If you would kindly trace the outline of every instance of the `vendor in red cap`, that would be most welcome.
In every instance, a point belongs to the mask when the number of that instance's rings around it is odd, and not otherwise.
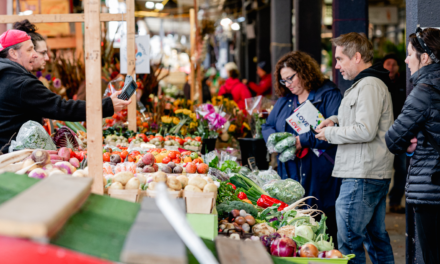
[[[25,32],[18,30],[8,30],[0,36],[0,149],[3,148],[24,123],[31,120],[41,123],[43,117],[57,120],[72,121],[86,121],[86,105],[85,101],[81,101],[65,100],[45,87],[30,71],[32,71],[34,61],[37,56],[30,36]],[[108,117],[121,110],[131,102],[118,99],[119,91],[110,97],[102,100],[103,117]]]

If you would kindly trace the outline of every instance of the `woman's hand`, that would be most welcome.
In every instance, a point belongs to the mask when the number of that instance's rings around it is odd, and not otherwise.
[[[113,104],[114,109],[114,113],[116,113],[124,109],[125,108],[131,103],[131,99],[127,100],[129,101],[122,100],[117,97],[123,91],[117,91],[111,95],[111,99]]]
[[[417,146],[417,139],[415,136],[411,141],[410,140],[411,144],[407,149],[407,153],[413,153],[415,150]]]

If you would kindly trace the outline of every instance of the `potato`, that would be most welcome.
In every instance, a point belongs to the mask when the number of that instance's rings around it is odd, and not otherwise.
[[[142,174],[139,173],[134,176],[137,177],[139,180],[140,184],[144,184],[148,181],[146,181],[146,177]]]
[[[125,189],[139,189],[140,183],[139,179],[136,177],[134,177],[130,179],[125,186]]]
[[[157,172],[153,174],[152,173],[153,179],[153,181],[156,182],[165,182],[167,181],[167,177],[166,173],[160,171],[158,172]]]
[[[211,177],[207,176],[202,178],[204,179],[209,183],[213,183],[213,181]]]
[[[119,182],[115,182],[110,185],[109,189],[124,189],[124,186]]]
[[[180,181],[182,183],[182,187],[185,188],[188,184],[189,180],[186,176],[180,175],[182,176],[178,176],[176,179]]]
[[[75,171],[72,175],[72,177],[87,177],[87,176],[84,172],[83,170],[79,170]]]
[[[204,190],[203,189],[207,183],[208,182],[204,179],[199,177],[194,177],[189,180],[188,185],[192,185],[200,189],[200,190]]]
[[[148,189],[151,190],[155,190],[156,184],[158,183],[154,182],[152,182],[148,184]]]
[[[177,191],[181,190],[182,188],[182,184],[178,179],[177,181],[176,177],[168,177],[167,181],[167,185],[168,187],[173,189]]]
[[[203,190],[203,192],[212,192],[216,193],[218,188],[217,187],[216,185],[212,183],[208,183],[208,185],[207,183]]]
[[[195,186],[191,185],[187,185],[184,190],[188,192],[202,192],[201,189],[200,189]]]
[[[121,183],[122,185],[126,185],[129,180],[134,177],[133,173],[129,172],[119,172],[114,176],[114,180]]]

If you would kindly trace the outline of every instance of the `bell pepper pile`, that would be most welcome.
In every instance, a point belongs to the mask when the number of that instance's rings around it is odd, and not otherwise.
[[[266,195],[261,195],[261,196],[257,201],[257,205],[263,208],[267,208],[272,206],[275,204],[280,204],[279,208],[278,206],[278,211],[281,211],[289,205],[281,201]]]

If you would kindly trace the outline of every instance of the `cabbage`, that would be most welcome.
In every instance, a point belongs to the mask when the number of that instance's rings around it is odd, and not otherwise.
[[[64,126],[60,128],[56,131],[56,133],[51,137],[58,148],[65,147],[72,149],[77,149],[79,145],[77,140],[76,138],[76,134],[69,128],[65,126]]]
[[[310,240],[313,240],[315,235],[311,227],[307,225],[302,225],[295,228],[295,234],[296,236],[300,236],[306,238]]]
[[[316,238],[316,243],[315,243],[319,251],[329,251],[334,249],[334,244],[332,242],[332,237],[330,237],[330,242],[327,241],[323,239],[323,235],[319,235],[317,239]]]

